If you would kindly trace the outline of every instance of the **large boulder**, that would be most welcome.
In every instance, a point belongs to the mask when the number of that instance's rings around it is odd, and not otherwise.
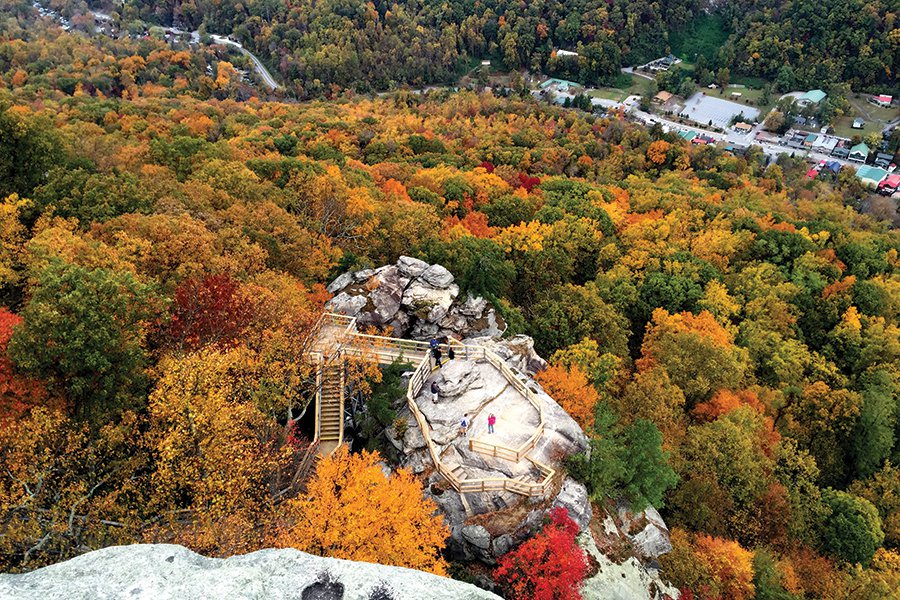
[[[327,310],[355,317],[360,327],[372,326],[388,330],[394,336],[421,340],[452,336],[460,339],[475,336],[501,336],[506,328],[506,324],[491,304],[482,298],[469,295],[459,298],[459,288],[450,272],[442,265],[431,265],[416,258],[401,256],[396,264],[342,274],[326,288],[335,296],[326,306]]]
[[[224,559],[206,558],[180,546],[160,544],[111,547],[96,551],[22,575],[0,575],[0,598],[22,600],[109,600],[127,598],[131,600],[248,600],[260,598],[271,600],[397,600],[418,599],[463,600],[501,600],[498,596],[466,583],[409,569],[312,556],[292,549],[270,549]]]

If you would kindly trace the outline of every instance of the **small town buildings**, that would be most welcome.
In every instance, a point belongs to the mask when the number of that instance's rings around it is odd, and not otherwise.
[[[562,93],[568,93],[575,89],[580,88],[579,84],[574,82],[555,78],[550,78],[539,85],[540,90],[548,90],[548,89]]]
[[[865,121],[861,118],[855,118],[851,126],[852,128],[857,129],[863,129],[865,124]]]
[[[691,141],[699,135],[696,132],[687,130],[679,132],[679,136],[687,141]]]
[[[884,168],[888,168],[893,161],[894,155],[888,153],[884,153],[878,152],[874,161],[874,165]]]
[[[653,97],[652,101],[657,104],[663,105],[670,101],[674,95],[669,92],[665,91],[660,91]]]
[[[817,139],[819,137],[816,135],[811,133],[807,135],[806,136],[804,140],[802,144],[806,147],[811,148]]]
[[[813,151],[825,154],[832,154],[839,141],[837,137],[825,135],[820,135],[814,142],[812,147]]]
[[[900,174],[895,174],[889,175],[880,182],[878,186],[878,190],[879,194],[888,196],[896,192],[900,189]]]
[[[742,122],[738,122],[733,125],[734,130],[745,134],[749,133],[753,130],[753,126],[747,123]]]
[[[845,143],[839,143],[832,152],[832,156],[839,159],[848,159],[850,150]]]
[[[863,184],[869,187],[876,187],[887,177],[888,173],[884,169],[867,165],[861,165],[857,171],[857,176]]]
[[[848,156],[849,161],[865,163],[870,153],[869,147],[864,142],[851,147]]]
[[[798,99],[798,104],[805,105],[818,104],[825,99],[827,95],[824,91],[816,89],[808,91]]]
[[[890,107],[893,100],[892,96],[888,95],[879,95],[871,97],[871,102],[877,105],[884,107]]]

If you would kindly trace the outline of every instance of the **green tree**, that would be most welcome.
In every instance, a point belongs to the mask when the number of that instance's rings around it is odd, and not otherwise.
[[[862,407],[852,439],[852,447],[855,463],[857,478],[863,479],[869,477],[878,470],[889,456],[895,442],[895,429],[897,422],[897,387],[887,371],[880,370],[866,376],[862,394]]]
[[[143,370],[147,363],[145,344],[147,322],[157,313],[159,302],[152,288],[137,281],[131,273],[100,268],[92,269],[55,260],[39,273],[30,298],[21,313],[24,323],[13,332],[8,351],[11,358],[19,367],[53,381],[74,404],[76,416],[100,424],[109,413],[140,404],[145,400],[147,378]]]
[[[850,563],[859,563],[864,566],[868,565],[875,553],[885,540],[880,517],[875,507],[869,501],[845,492],[837,491],[829,488],[823,491],[823,500],[832,511],[826,521],[822,536],[822,544],[825,551],[837,558]]]
[[[33,188],[42,182],[48,170],[60,162],[60,145],[50,126],[37,118],[24,116],[10,111],[8,106],[0,101],[0,198],[4,198],[14,193],[24,197],[29,196]]]
[[[628,323],[626,319],[602,299],[595,284],[589,282],[584,286],[567,284],[550,289],[532,309],[531,330],[535,338],[536,349],[543,355],[548,356],[557,350],[579,342],[588,337],[598,342],[600,353],[609,353],[619,356],[626,356]]]
[[[586,484],[593,498],[600,500],[607,496],[622,495],[629,501],[636,512],[650,505],[661,508],[665,493],[678,482],[678,477],[668,463],[669,454],[661,449],[662,436],[657,428],[651,422],[641,419],[628,426],[622,427],[613,411],[604,402],[597,402],[589,456],[585,454],[575,455],[570,462],[572,473]]]

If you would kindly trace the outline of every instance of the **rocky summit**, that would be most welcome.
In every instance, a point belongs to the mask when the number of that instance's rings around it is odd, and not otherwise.
[[[458,338],[477,336],[501,336],[506,329],[506,324],[491,304],[483,298],[468,295],[460,299],[460,290],[451,273],[441,265],[431,265],[421,260],[401,255],[396,264],[346,273],[334,280],[327,288],[334,296],[327,306],[328,310],[355,317],[360,328],[371,326],[387,330],[396,337],[423,339],[452,335]]]
[[[319,557],[290,549],[270,549],[225,559],[205,558],[181,546],[159,544],[108,547],[22,575],[0,575],[0,599],[5,600],[254,600],[263,598],[267,600],[499,600],[498,596],[469,584],[409,569]]]

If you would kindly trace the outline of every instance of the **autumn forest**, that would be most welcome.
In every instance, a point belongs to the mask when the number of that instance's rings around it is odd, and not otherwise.
[[[402,90],[380,98],[349,92],[303,102],[266,99],[245,83],[220,47],[177,52],[160,40],[94,39],[33,23],[15,3],[3,3],[0,20],[0,571],[24,572],[112,544],[174,542],[212,557],[285,546],[320,555],[397,565],[465,579],[471,570],[442,553],[449,533],[417,478],[403,468],[384,478],[378,444],[325,458],[300,493],[291,479],[310,442],[298,426],[315,393],[307,336],[330,296],[324,287],[342,272],[394,263],[403,254],[446,266],[464,291],[491,300],[513,333],[530,335],[549,366],[536,379],[590,436],[591,451],[568,458],[566,472],[585,485],[594,503],[624,497],[636,510],[656,506],[670,527],[673,550],[660,559],[662,573],[687,599],[894,599],[900,586],[900,277],[900,238],[889,224],[858,212],[861,185],[853,174],[805,180],[806,164],[785,155],[769,165],[754,148],[741,158],[712,146],[692,146],[670,132],[523,99],[444,90],[424,96]],[[227,3],[178,3],[181,19],[199,27],[201,18],[242,28],[264,27],[256,49],[289,48],[278,69],[301,98],[357,78],[383,50],[357,48],[358,57],[307,55],[312,35],[298,18],[367,19],[354,1],[330,17],[300,10],[268,13],[279,2],[248,3],[248,15]],[[369,83],[438,80],[457,70],[457,35],[477,53],[497,51],[516,68],[547,60],[529,17],[503,18],[507,2],[478,3],[459,27],[393,58]],[[553,512],[541,531],[489,571],[507,598],[579,598],[533,586],[534,566],[581,554],[567,516]],[[628,53],[656,53],[637,24],[583,41],[587,29],[608,30],[625,3],[584,3],[584,15],[545,34],[604,53],[618,35],[629,35]],[[469,3],[394,5],[385,29],[368,40],[402,46],[419,19],[446,18]],[[775,72],[750,37],[725,47],[749,71]],[[353,371],[360,398],[375,398],[390,374],[362,363]],[[135,2],[141,18],[171,19],[168,4]],[[668,26],[690,19],[693,8],[665,3]],[[834,55],[825,61],[841,77],[858,67]],[[558,581],[584,578],[590,566],[577,561]],[[868,61],[897,60],[874,39]],[[528,12],[560,11],[555,2],[538,2]],[[396,521],[387,534],[370,513]],[[810,43],[803,52],[831,52],[835,47]],[[620,56],[595,75],[619,72]],[[884,83],[876,68],[862,86]],[[424,5],[414,20],[406,5]]]

